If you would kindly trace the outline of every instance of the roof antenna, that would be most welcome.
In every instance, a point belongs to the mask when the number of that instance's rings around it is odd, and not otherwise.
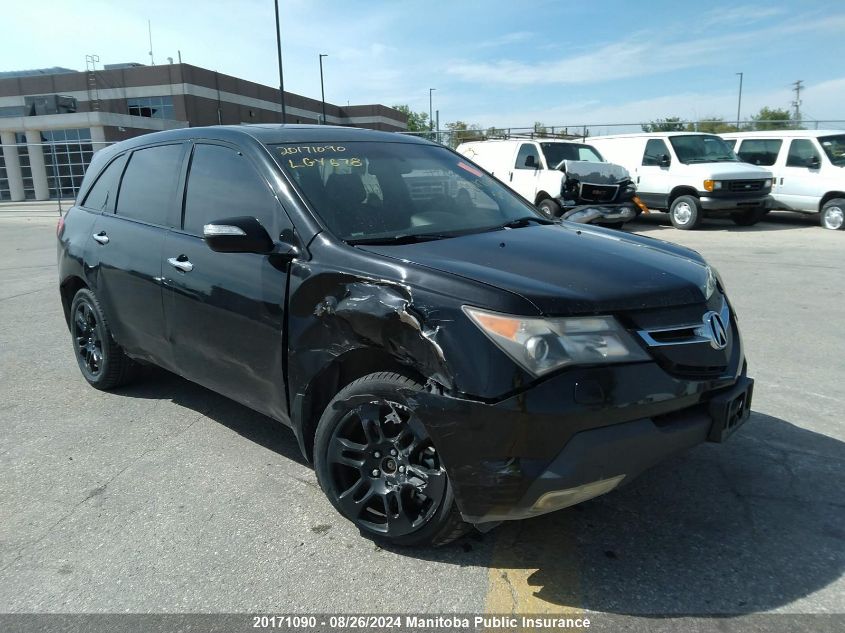
[[[149,46],[149,55],[151,59],[151,65],[155,65],[153,53],[153,49],[151,31],[151,22],[148,18],[148,24]]]

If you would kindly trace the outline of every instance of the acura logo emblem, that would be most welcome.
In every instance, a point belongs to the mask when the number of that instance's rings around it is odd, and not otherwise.
[[[711,311],[703,315],[704,331],[710,340],[710,345],[717,350],[723,350],[727,345],[727,332],[726,327],[718,313]]]

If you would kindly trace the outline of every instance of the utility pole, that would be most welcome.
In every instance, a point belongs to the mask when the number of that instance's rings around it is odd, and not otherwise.
[[[329,54],[319,54],[320,77],[321,89],[322,115],[322,124],[325,125],[326,123],[325,100],[324,88],[323,71],[323,65],[322,61],[323,57],[327,57]]]
[[[803,80],[798,80],[793,83],[793,90],[796,95],[795,100],[791,103],[794,108],[794,118],[795,122],[800,123],[801,119],[800,106],[801,106],[800,93],[803,87]]]
[[[283,124],[286,122],[286,107],[285,100],[283,76],[280,30],[279,9],[278,0],[275,0],[275,14],[276,30],[277,48],[278,64],[280,87],[281,120]]]
[[[735,74],[739,76],[739,87],[738,100],[737,111],[736,124],[737,130],[739,130],[741,118],[741,104],[742,92],[743,78],[744,72],[739,72]]]
[[[432,93],[437,89],[435,88],[431,88],[429,89],[430,111],[430,132],[434,130],[433,110],[432,105]]]
[[[149,47],[149,55],[151,59],[151,65],[155,65],[153,51],[152,39],[151,34],[151,22],[152,21],[148,20],[148,25]]]

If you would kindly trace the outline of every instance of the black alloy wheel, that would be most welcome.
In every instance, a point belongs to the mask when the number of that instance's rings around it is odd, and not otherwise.
[[[465,526],[456,510],[447,473],[438,453],[422,423],[397,391],[402,388],[419,388],[418,384],[406,377],[388,373],[370,374],[350,384],[328,406],[318,426],[315,449],[315,465],[321,486],[335,507],[367,536],[400,545],[443,544],[463,534]]]
[[[81,367],[91,378],[95,379],[102,373],[104,356],[102,337],[94,308],[90,301],[81,301],[76,304],[72,320],[72,334],[75,344],[76,354]]]
[[[96,296],[90,290],[83,288],[76,293],[70,307],[70,320],[69,324],[74,350],[74,354],[81,372],[88,383],[98,389],[107,390],[124,384],[130,380],[135,366],[131,359],[126,356],[122,349],[114,340]]]

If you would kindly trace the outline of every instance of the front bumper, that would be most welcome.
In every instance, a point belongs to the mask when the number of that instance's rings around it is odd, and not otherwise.
[[[586,224],[589,223],[595,224],[610,223],[624,223],[636,217],[636,207],[633,202],[613,205],[582,205],[566,209],[561,215],[561,219],[573,222]]]
[[[766,195],[760,197],[750,198],[745,197],[739,198],[725,197],[715,197],[704,194],[699,198],[702,209],[709,211],[719,211],[742,210],[764,208],[769,205],[770,196]]]
[[[450,476],[459,509],[466,521],[479,524],[526,518],[565,507],[606,492],[636,476],[671,455],[710,439],[718,442],[725,436],[714,434],[715,410],[711,403],[719,403],[736,390],[749,389],[750,379],[746,378],[743,361],[738,362],[736,374],[703,381],[674,378],[653,362],[575,370],[561,373],[503,401],[492,404],[450,397],[430,392],[407,394],[431,437]]]

